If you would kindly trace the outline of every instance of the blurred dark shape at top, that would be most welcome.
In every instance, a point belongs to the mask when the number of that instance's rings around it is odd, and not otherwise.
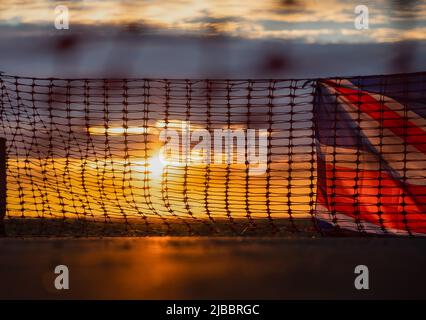
[[[287,58],[284,54],[284,53],[275,52],[271,52],[266,54],[261,63],[260,70],[261,73],[274,74],[278,74],[282,72],[288,68],[289,66],[289,62]]]
[[[297,0],[276,0],[275,3],[275,11],[276,11],[284,15],[287,13],[294,13],[298,12],[302,13],[306,13],[305,3],[303,1]]]
[[[390,0],[392,11],[391,15],[396,18],[394,24],[396,25],[396,29],[401,31],[414,29],[416,26],[417,7],[422,2],[415,0]],[[391,64],[390,68],[392,72],[400,73],[409,72],[414,70],[414,60],[416,56],[417,44],[414,42],[407,42],[403,39],[395,44],[395,50],[391,59]]]
[[[297,0],[280,0],[281,5],[286,6],[298,6],[302,4]]]
[[[287,70],[291,69],[293,63],[291,56],[291,43],[287,41],[281,41],[276,43],[263,46],[262,50],[259,51],[259,61],[256,69],[258,74],[262,77],[282,77]]]
[[[415,57],[415,51],[417,47],[416,43],[412,42],[402,42],[395,44],[396,48],[394,56],[391,59],[392,68],[392,72],[398,73],[402,73],[406,72],[415,71],[413,65],[413,60]]]
[[[80,41],[80,36],[79,36],[75,34],[72,34],[68,35],[63,35],[53,38],[53,49],[59,53],[69,53],[77,49],[77,47]]]
[[[93,25],[89,26],[83,25],[71,25],[70,30],[63,30],[55,31],[54,35],[50,37],[45,47],[53,54],[52,64],[53,70],[53,74],[86,74],[85,70],[87,67],[84,60],[87,53],[97,43],[103,45],[105,50],[98,58],[104,66],[101,70],[101,76],[108,78],[126,78],[130,76],[138,58],[138,54],[144,45],[145,37],[151,34],[154,39],[157,29],[155,26],[147,25],[140,23],[130,23],[119,25]]]
[[[50,48],[51,48],[53,54],[52,65],[54,74],[59,73],[68,72],[73,70],[77,70],[80,65],[80,60],[82,52],[79,47],[83,40],[83,36],[79,33],[69,33],[69,30],[60,30],[56,36],[52,37]]]

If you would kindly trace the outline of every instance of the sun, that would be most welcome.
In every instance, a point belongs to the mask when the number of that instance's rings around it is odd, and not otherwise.
[[[166,163],[160,159],[160,153],[158,152],[151,156],[148,161],[148,165],[147,167],[149,174],[151,178],[156,179],[162,178],[163,173],[166,166]]]

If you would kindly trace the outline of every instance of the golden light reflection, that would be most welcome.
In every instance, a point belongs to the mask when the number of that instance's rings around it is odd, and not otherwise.
[[[101,135],[103,136],[107,134],[110,135],[122,135],[126,134],[131,135],[142,134],[146,133],[150,130],[149,129],[145,127],[126,127],[128,128],[122,127],[106,127],[101,126],[97,127],[90,127],[88,130],[89,134],[94,135]]]
[[[247,216],[247,205],[253,218],[265,218],[268,213],[277,218],[288,218],[290,212],[295,218],[308,216],[310,211],[310,180],[313,170],[308,163],[309,153],[304,160],[302,154],[297,163],[291,164],[292,169],[290,180],[288,159],[278,159],[271,164],[269,178],[264,175],[254,176],[247,176],[246,166],[242,164],[216,164],[176,163],[167,159],[161,162],[159,145],[155,145],[147,155],[140,149],[132,155],[125,156],[117,154],[100,158],[73,158],[19,159],[8,159],[8,169],[12,174],[8,174],[8,217],[19,217],[24,210],[26,216],[53,218],[63,217],[76,218],[89,218],[94,220],[113,219],[123,219],[123,212],[130,219],[135,219],[145,216],[154,218],[160,216],[177,216],[183,219],[194,217],[199,218],[215,217],[222,218],[228,214],[235,218],[243,218]]]
[[[161,182],[161,180],[160,180],[163,176],[164,170],[168,163],[164,161],[165,160],[160,157],[160,152],[156,152],[154,155],[149,158],[147,168],[151,178],[154,179],[154,182]],[[140,170],[144,168],[138,164],[136,164],[135,169],[140,171]]]

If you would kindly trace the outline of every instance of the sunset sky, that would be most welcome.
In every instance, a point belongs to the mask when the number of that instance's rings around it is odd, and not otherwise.
[[[323,75],[380,73],[424,69],[426,30],[426,1],[353,1],[317,0],[247,1],[242,2],[229,0],[207,1],[176,0],[168,1],[113,1],[109,0],[53,1],[5,0],[0,3],[0,38],[4,39],[0,45],[1,68],[10,73],[68,74],[72,75],[129,74],[134,76],[171,77],[192,77],[206,75],[217,77],[271,77],[294,76],[298,77]],[[56,5],[67,5],[70,15],[70,30],[56,30],[53,24]],[[369,30],[354,29],[355,8],[359,3],[369,8]],[[127,59],[118,59],[125,53]]]
[[[426,40],[426,3],[422,1],[369,1],[303,0],[261,1],[251,0],[247,1],[221,0],[212,1],[194,0],[150,1],[114,1],[108,0],[54,1],[4,0],[0,5],[0,22],[2,26],[15,27],[33,24],[32,33],[36,34],[42,30],[41,26],[51,24],[53,17],[53,10],[56,5],[66,5],[70,9],[70,25],[101,26],[121,26],[125,24],[134,24],[143,26],[148,34],[161,34],[202,35],[214,31],[235,37],[262,39],[270,38],[287,40],[291,39],[311,43],[362,43],[393,42],[401,40]],[[371,29],[361,31],[354,29],[354,7],[360,4],[367,5],[370,13]],[[22,34],[29,35],[31,30]]]
[[[10,75],[66,78],[70,77],[161,78],[220,78],[225,79],[258,78],[274,78],[278,79],[377,74],[426,70],[426,1],[307,1],[299,0],[277,1],[195,1],[183,0],[161,1],[57,1],[3,0],[0,4],[0,70]],[[163,171],[167,169],[155,159],[160,145],[142,147],[144,134],[156,125],[143,126],[144,93],[136,87],[134,108],[140,108],[128,118],[123,118],[123,84],[119,82],[110,106],[118,118],[105,120],[102,103],[93,95],[93,101],[85,102],[81,89],[85,86],[81,82],[73,106],[77,123],[72,128],[77,137],[66,139],[71,127],[64,125],[66,103],[58,103],[59,112],[53,120],[63,135],[56,135],[55,157],[49,155],[40,160],[35,157],[29,163],[21,161],[28,149],[36,149],[48,144],[49,134],[43,131],[43,120],[51,128],[50,117],[46,114],[31,126],[39,126],[36,131],[40,136],[38,145],[26,140],[14,142],[23,144],[9,150],[17,155],[9,160],[10,179],[25,177],[24,182],[14,181],[8,191],[11,199],[17,200],[8,207],[13,216],[19,216],[24,208],[35,215],[44,215],[46,211],[55,216],[63,215],[57,208],[66,206],[72,215],[100,215],[107,211],[112,216],[123,217],[122,207],[128,215],[139,216],[141,212],[158,212],[169,215],[171,205],[175,214],[189,216],[189,206],[198,215],[206,215],[203,203],[205,191],[205,166],[191,166],[189,175],[182,167],[171,168],[168,174],[170,203],[164,200]],[[294,163],[289,165],[287,148],[273,159],[272,177],[268,186],[264,176],[252,177],[247,192],[253,216],[265,217],[267,192],[270,196],[269,210],[275,215],[287,217],[289,211],[301,216],[308,216],[312,198],[310,186],[313,167],[309,162],[311,141],[306,138],[311,136],[310,92],[305,92],[305,101],[298,101],[300,106],[297,133],[305,137],[300,150],[292,149]],[[235,216],[246,216],[241,186],[245,183],[245,168],[235,167],[228,173],[220,164],[210,172],[211,214],[223,217],[227,209]],[[274,136],[274,147],[291,143],[288,133],[289,108],[277,108],[273,120],[279,124],[275,128],[282,136]],[[164,82],[156,95],[152,91],[150,119],[154,122],[164,120]],[[67,5],[70,15],[70,30],[56,30],[54,26],[56,5]],[[369,30],[358,30],[354,27],[355,7],[364,3],[369,9]],[[264,99],[257,102],[259,128],[266,129],[268,83],[258,91]],[[187,101],[171,100],[178,107],[168,121],[182,121],[186,116]],[[219,96],[212,108],[217,115],[216,121],[224,125],[227,112],[219,107],[227,97]],[[134,140],[129,157],[124,159],[124,132]],[[7,85],[13,99],[22,99],[22,92],[18,98],[13,79]],[[54,183],[43,186],[41,169],[49,173]],[[82,111],[87,102],[93,119],[86,124]],[[57,83],[55,88],[58,99],[64,101],[63,83]],[[284,97],[290,97],[293,83],[289,82],[280,94]],[[205,89],[199,88],[199,104],[205,108]],[[74,157],[71,162],[64,158],[64,145]],[[247,84],[234,92],[246,96]],[[93,138],[93,154],[84,154]],[[103,85],[93,83],[92,92],[104,89]],[[177,85],[178,92],[186,91],[184,82]],[[39,101],[49,101],[46,90]],[[289,100],[273,102],[288,107]],[[197,120],[206,126],[205,109],[202,118]],[[288,168],[294,169],[292,179],[288,179]],[[20,196],[31,200],[21,204],[18,200]],[[93,114],[93,109],[100,106],[102,111]],[[9,126],[16,121],[11,113]],[[110,135],[109,141],[103,141],[106,132]],[[304,92],[300,81],[298,95]],[[41,206],[48,202],[53,210]],[[43,104],[39,102],[37,107],[43,112]],[[152,195],[146,196],[147,184]],[[230,184],[225,186],[223,180],[229,179]],[[150,170],[150,182],[145,178]],[[111,148],[116,154],[107,154]],[[32,179],[40,180],[38,186]]]

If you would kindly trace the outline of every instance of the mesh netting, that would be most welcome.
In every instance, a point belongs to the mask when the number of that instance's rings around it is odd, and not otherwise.
[[[322,233],[326,231],[350,230],[364,234],[376,227],[384,233],[395,233],[399,230],[413,234],[424,232],[425,194],[424,189],[426,164],[424,159],[425,131],[425,73],[375,77],[289,80],[170,80],[148,79],[47,79],[1,75],[0,136],[6,140],[7,174],[7,204],[3,223],[8,235],[71,235],[128,234],[143,235],[166,234],[255,234]],[[397,123],[397,134],[387,119],[395,120],[388,110],[390,104],[403,121]],[[367,93],[376,98],[377,106],[364,99]],[[408,184],[419,188],[412,199]],[[396,181],[405,187],[388,186],[388,181]],[[406,138],[420,135],[420,143]],[[420,131],[411,131],[411,123]],[[365,212],[369,205],[377,209]],[[351,110],[342,106],[359,106]]]

